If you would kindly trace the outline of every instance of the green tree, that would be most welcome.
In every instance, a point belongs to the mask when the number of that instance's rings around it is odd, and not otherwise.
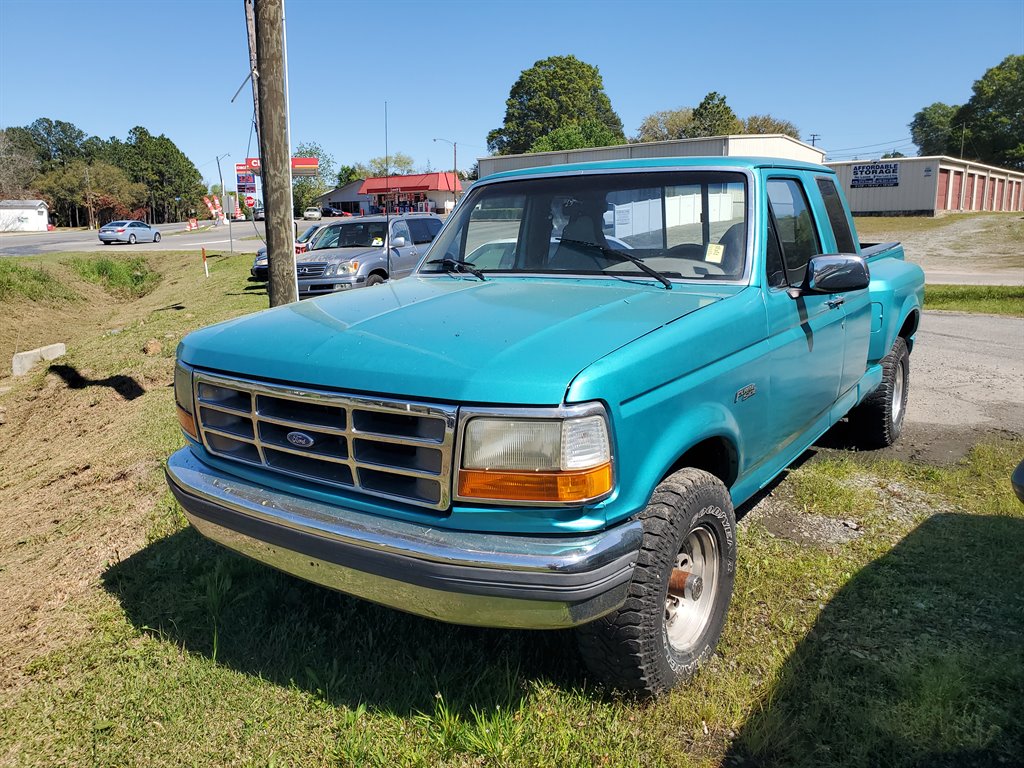
[[[37,175],[38,160],[33,150],[19,144],[11,133],[11,129],[0,129],[0,199],[14,199],[23,198],[29,195],[32,184]]]
[[[691,138],[737,134],[741,131],[742,125],[731,108],[727,103],[725,97],[716,92],[709,92],[693,112],[692,121],[687,131],[687,135]]]
[[[530,148],[530,152],[561,151],[581,148],[610,146],[622,143],[621,138],[605,125],[597,120],[585,120],[587,121],[566,123],[538,139]]]
[[[913,143],[918,146],[918,156],[944,155],[948,153],[952,142],[952,127],[953,119],[959,107],[951,106],[941,102],[935,102],[916,113],[909,127]],[[961,137],[957,134],[955,143],[959,154],[959,142]]]
[[[966,150],[980,161],[1011,168],[1024,168],[1024,55],[1009,55],[1000,64],[991,68],[973,85],[971,98],[956,113],[952,119],[953,129],[949,144],[956,142],[956,129],[964,126]]]
[[[761,115],[752,115],[743,120],[741,130],[742,134],[784,134],[800,140],[800,132],[796,125],[789,121],[774,117],[768,113]]]
[[[896,159],[906,157],[903,153],[896,150],[891,151],[881,155],[881,159]]]
[[[594,120],[608,128],[617,144],[625,141],[621,120],[612,108],[610,100],[605,92],[598,68],[570,56],[553,56],[535,63],[531,68],[523,70],[510,91],[503,126],[489,132],[487,139],[489,149],[499,154],[510,154],[526,152],[543,136],[569,123]]]
[[[361,173],[361,168],[356,165],[341,165],[338,170],[337,177],[337,185],[340,187],[365,177]]]
[[[659,111],[646,116],[641,123],[637,134],[632,140],[636,142],[643,142],[662,141],[686,138],[693,119],[693,109],[689,107],[681,107],[676,109]]]
[[[365,170],[367,174],[364,178],[371,177],[383,177],[387,175],[406,175],[414,173],[415,164],[412,157],[399,151],[386,156],[372,157],[365,166],[356,166]]]
[[[319,160],[317,175],[308,177],[294,177],[293,182],[293,204],[294,210],[298,215],[307,208],[316,206],[316,199],[330,190],[337,179],[337,175],[334,158],[320,145],[316,142],[304,142],[297,145],[295,149],[295,157],[315,157]]]

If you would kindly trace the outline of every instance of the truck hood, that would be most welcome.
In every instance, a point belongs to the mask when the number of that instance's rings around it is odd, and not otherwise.
[[[585,367],[627,343],[725,296],[710,286],[676,286],[670,291],[654,285],[602,280],[497,278],[413,277],[379,286],[287,305],[236,319],[192,333],[180,342],[179,359],[194,366],[243,376],[341,390],[416,399],[480,403],[561,404],[570,381]]]

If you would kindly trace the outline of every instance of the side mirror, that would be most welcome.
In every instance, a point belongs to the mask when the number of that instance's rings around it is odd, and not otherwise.
[[[870,276],[867,263],[862,257],[854,254],[831,254],[813,256],[808,263],[806,277],[801,291],[805,293],[840,293],[867,288],[870,282]]]
[[[392,248],[401,248],[406,246],[407,244],[406,238],[403,236],[397,236],[392,238],[391,245]]]

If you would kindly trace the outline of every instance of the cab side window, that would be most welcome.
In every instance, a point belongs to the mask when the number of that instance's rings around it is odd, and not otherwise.
[[[817,178],[816,182],[823,199],[829,222],[833,232],[838,252],[851,254],[856,253],[856,248],[843,203],[832,179],[826,178]]]
[[[807,264],[811,257],[821,253],[820,243],[812,214],[807,199],[800,182],[794,179],[770,179],[767,184],[769,202],[787,279],[789,285],[795,286],[803,284],[806,273]]]

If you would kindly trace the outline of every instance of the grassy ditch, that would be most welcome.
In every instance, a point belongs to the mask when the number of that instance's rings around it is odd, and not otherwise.
[[[926,285],[924,309],[935,309],[1024,317],[1024,286],[984,286],[962,285]]]
[[[208,281],[194,255],[161,254],[159,283],[141,299],[116,300],[94,286],[67,358],[22,380],[0,398],[0,467],[0,623],[0,763],[13,765],[628,766],[1010,765],[1023,750],[1024,624],[1019,554],[1024,548],[1024,512],[1006,479],[1024,451],[1021,440],[985,442],[960,463],[943,467],[884,460],[868,454],[822,451],[790,473],[740,521],[737,589],[719,652],[692,684],[655,703],[641,703],[595,688],[582,668],[570,633],[513,632],[449,626],[385,609],[287,577],[208,543],[189,528],[162,481],[161,462],[182,442],[172,410],[173,344],[192,328],[266,307],[263,289],[245,282],[250,256],[212,257]],[[159,355],[140,352],[151,338],[163,345]]]
[[[0,259],[0,302],[26,301],[51,304],[74,301],[80,297],[75,291],[60,280],[48,269],[38,266],[25,265],[11,259]]]
[[[151,268],[146,257],[140,256],[129,256],[121,258],[93,257],[78,257],[70,259],[68,263],[82,279],[101,285],[111,295],[121,298],[138,298],[151,292],[160,280],[160,274]]]

